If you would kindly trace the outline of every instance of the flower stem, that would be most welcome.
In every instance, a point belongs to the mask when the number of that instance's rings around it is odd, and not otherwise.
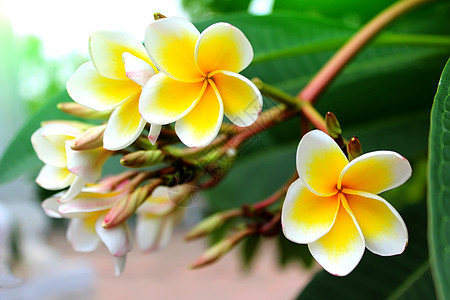
[[[393,21],[408,11],[420,5],[434,1],[432,0],[402,0],[391,5],[379,14],[356,33],[322,68],[301,92],[297,96],[297,98],[314,104],[318,97],[354,56],[373,38],[384,28]]]
[[[262,94],[266,96],[284,104],[289,107],[296,112],[300,110],[307,119],[317,128],[327,133],[325,120],[322,116],[309,102],[303,101],[299,101],[294,97],[286,93],[275,87],[263,82],[260,79],[256,78],[251,81],[260,89]]]
[[[274,193],[270,196],[262,201],[256,203],[251,207],[255,210],[258,210],[263,209],[269,206],[277,201],[286,194],[287,191],[289,187],[298,177],[298,176],[296,171],[287,182]]]

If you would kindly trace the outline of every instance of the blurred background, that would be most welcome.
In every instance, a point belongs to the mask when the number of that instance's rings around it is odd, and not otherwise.
[[[128,298],[176,299],[183,297],[198,299],[294,299],[319,268],[313,264],[306,247],[292,244],[281,235],[270,239],[249,239],[217,263],[204,269],[191,271],[187,267],[206,249],[208,241],[183,242],[183,234],[205,215],[259,201],[270,195],[290,177],[295,168],[295,150],[300,137],[297,119],[286,122],[255,138],[247,144],[236,165],[221,184],[205,193],[188,207],[186,216],[166,249],[157,253],[143,254],[136,249],[129,254],[126,269],[120,277],[114,277],[112,259],[103,247],[94,253],[82,254],[73,251],[65,238],[66,223],[48,219],[40,207],[40,201],[53,194],[40,188],[33,182],[41,164],[30,151],[29,136],[38,128],[40,120],[65,117],[55,110],[55,103],[70,100],[65,92],[65,83],[78,66],[88,60],[88,39],[93,31],[101,29],[125,31],[143,41],[145,30],[156,11],[168,16],[183,16],[194,22],[200,30],[217,21],[225,21],[237,26],[247,35],[255,50],[254,62],[243,74],[250,78],[259,77],[294,96],[343,43],[359,28],[394,0],[382,0],[369,2],[356,0],[204,0],[127,1],[87,0],[72,1],[50,0],[0,0],[0,154],[7,153],[1,163],[0,178],[0,258],[10,262],[16,276],[9,274],[9,265],[0,265],[0,284],[9,288],[0,288],[0,299],[117,299]],[[430,110],[440,73],[450,53],[450,6],[448,1],[439,1],[435,4],[419,8],[399,20],[355,59],[319,100],[318,109],[322,114],[332,110],[340,120],[346,139],[357,134],[365,152],[387,148],[401,153],[413,163],[414,175],[408,184],[385,195],[399,209],[416,205],[423,213],[426,190],[425,174]],[[414,254],[427,257],[425,233],[421,230]],[[12,142],[21,161],[8,164]],[[210,241],[219,240],[229,229],[224,228],[214,234]],[[381,265],[366,253],[367,264]],[[266,108],[274,104],[270,99],[264,99]],[[425,214],[415,220],[425,223]]]

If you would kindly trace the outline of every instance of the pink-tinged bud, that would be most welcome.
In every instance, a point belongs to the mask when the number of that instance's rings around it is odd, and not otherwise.
[[[108,229],[123,223],[131,216],[134,214],[139,207],[153,191],[155,188],[161,184],[161,179],[155,179],[148,184],[144,186],[138,188],[131,193],[125,196],[118,201],[110,210],[103,220],[102,227]]]
[[[362,155],[363,151],[362,152],[362,147],[360,142],[357,137],[352,137],[348,143],[347,148],[348,157],[349,161],[351,161],[356,158]]]
[[[161,150],[143,150],[137,151],[123,156],[120,162],[123,166],[131,168],[140,168],[152,166],[156,165],[160,163],[164,160],[164,155]]]
[[[106,126],[107,125],[103,125],[99,126],[96,126],[91,128],[87,130],[82,134],[73,140],[72,143],[71,148],[78,151],[81,150],[90,150],[102,147],[103,145],[103,136]]]
[[[57,106],[58,109],[66,113],[80,118],[89,119],[97,119],[101,120],[106,119],[110,116],[111,112],[112,111],[96,111],[74,102],[62,102],[64,103],[59,103]]]
[[[203,267],[212,263],[216,261],[221,257],[228,252],[244,238],[247,236],[255,233],[254,229],[247,228],[215,244],[204,252],[190,267],[192,269]]]
[[[203,220],[194,227],[186,234],[185,239],[187,241],[199,238],[211,233],[213,231],[221,226],[229,219],[236,216],[241,215],[242,211],[238,209],[234,209],[236,210],[231,210],[224,212],[219,213],[212,215],[207,218]]]
[[[160,13],[154,13],[154,20],[157,20],[162,19],[167,17]]]
[[[336,116],[331,112],[328,112],[326,115],[325,119],[327,131],[330,136],[335,139],[337,139],[341,136],[342,132],[341,128]]]

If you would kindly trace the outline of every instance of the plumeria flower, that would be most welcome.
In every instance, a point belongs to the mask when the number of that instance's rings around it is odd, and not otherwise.
[[[136,239],[141,250],[147,252],[164,248],[168,243],[172,235],[175,225],[179,222],[183,215],[184,210],[177,206],[189,191],[189,188],[185,185],[172,187],[162,186],[158,186],[146,200],[137,210]]]
[[[104,31],[97,31],[92,34],[89,44],[90,55],[92,62],[87,62],[80,66],[67,82],[67,90],[72,99],[76,102],[92,109],[99,111],[113,110],[106,127],[103,143],[104,148],[111,150],[123,149],[133,143],[140,135],[146,123],[138,111],[138,104],[142,88],[150,77],[157,73],[157,70],[147,54],[143,44],[127,33]],[[151,142],[155,143],[161,129],[159,125],[152,125],[150,131],[149,138]]]
[[[363,255],[365,247],[374,253],[383,256],[397,255],[404,251],[408,238],[407,229],[399,213],[385,200],[377,194],[401,185],[410,177],[412,171],[409,162],[397,153],[389,151],[377,151],[364,154],[349,162],[335,141],[322,131],[315,130],[306,134],[299,143],[297,154],[297,170],[300,177],[289,187],[282,210],[282,223],[284,235],[290,240],[296,243],[307,244],[312,255],[324,269],[335,275],[344,276],[348,274],[356,267]]]
[[[216,137],[220,128],[224,114],[235,124],[243,127],[248,126],[256,120],[262,108],[262,97],[256,86],[249,80],[238,73],[247,67],[253,59],[253,48],[245,36],[238,28],[226,23],[217,23],[210,26],[200,34],[194,25],[182,18],[171,17],[157,20],[150,24],[146,32],[145,42],[146,48],[152,60],[161,72],[151,77],[144,87],[139,104],[139,110],[144,118],[151,124],[163,125],[175,122],[175,131],[183,143],[190,147],[198,147],[207,145]]]
[[[72,125],[68,122],[52,122],[40,128],[32,135],[31,140],[34,149],[39,159],[45,163],[38,176],[36,182],[42,187],[49,190],[56,190],[63,189],[70,186],[70,188],[62,197],[63,201],[68,201],[79,193],[86,183],[93,183],[100,179],[103,165],[111,154],[111,152],[101,148],[79,151],[72,150],[71,144],[74,139],[83,133],[83,129],[79,127]]]
[[[70,219],[69,226],[66,235],[74,250],[81,252],[90,252],[96,249],[101,241],[108,249],[114,259],[115,274],[120,275],[124,268],[127,254],[132,248],[130,230],[125,222],[112,228],[106,229],[102,227],[103,219],[111,207],[125,195],[119,191],[105,192],[102,186],[93,185],[85,189],[77,196],[73,200],[64,203],[60,201],[61,194],[57,194],[43,202],[42,206],[47,215],[54,218],[66,218]]]

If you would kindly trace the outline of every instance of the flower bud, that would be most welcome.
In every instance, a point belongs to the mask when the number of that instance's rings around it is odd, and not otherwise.
[[[129,217],[135,213],[138,208],[161,182],[162,181],[157,179],[150,183],[146,185],[136,189],[136,190],[120,199],[110,210],[103,220],[102,227],[105,228],[111,228],[120,224],[126,221]]]
[[[215,214],[203,220],[190,230],[185,237],[185,240],[189,241],[206,235],[210,233],[214,230],[221,226],[224,222],[224,218],[222,218],[220,214]]]
[[[187,241],[202,237],[210,233],[225,223],[229,219],[236,216],[241,215],[242,211],[238,209],[231,210],[214,214],[203,220],[199,223],[186,234],[185,239]]]
[[[211,264],[217,260],[232,249],[236,245],[245,237],[256,232],[252,229],[247,228],[215,244],[205,251],[190,267],[192,269],[199,268]]]
[[[99,126],[96,126],[91,128],[87,130],[82,134],[73,140],[72,143],[71,148],[78,151],[81,150],[90,150],[102,147],[103,145],[103,136],[106,126],[107,125],[103,125]]]
[[[112,111],[96,111],[74,102],[65,102],[61,103],[58,103],[57,108],[62,111],[73,116],[86,119],[106,119],[110,116],[111,112]]]
[[[352,137],[348,143],[347,148],[348,157],[349,161],[351,161],[356,158],[362,155],[362,147],[360,142],[357,137]]]
[[[160,13],[154,13],[154,20],[157,20],[162,19],[167,17]]]
[[[143,150],[137,151],[123,156],[120,162],[123,166],[131,168],[140,168],[152,166],[161,163],[164,159],[164,155],[161,150]]]
[[[327,131],[328,133],[332,138],[337,139],[341,136],[342,132],[340,125],[336,117],[332,112],[328,112],[326,115],[325,119]]]
[[[87,130],[93,126],[92,124],[84,123],[84,122],[65,120],[49,120],[41,122],[41,127],[42,127],[53,124],[60,125],[65,125],[74,127],[82,130],[83,131]]]

